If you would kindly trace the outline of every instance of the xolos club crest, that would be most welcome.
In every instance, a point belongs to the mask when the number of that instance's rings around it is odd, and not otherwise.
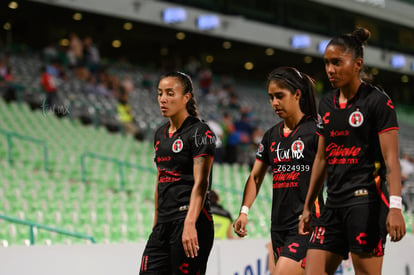
[[[303,152],[305,148],[305,146],[304,142],[300,139],[294,141],[291,146],[292,153],[292,157],[298,159],[303,158]]]
[[[352,112],[350,116],[349,117],[349,124],[353,127],[358,127],[362,125],[364,121],[364,118],[362,113],[361,113],[358,108],[356,111]]]
[[[173,142],[172,146],[172,150],[174,153],[178,153],[179,152],[183,149],[183,144],[184,146],[182,139],[179,138]]]

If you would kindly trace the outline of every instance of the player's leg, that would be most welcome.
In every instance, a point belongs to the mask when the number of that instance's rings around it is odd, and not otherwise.
[[[383,256],[375,256],[371,254],[357,253],[351,253],[352,259],[353,264],[355,272],[355,275],[380,275],[381,273],[383,260]]]
[[[349,250],[346,237],[345,227],[343,223],[343,209],[337,208],[332,208],[324,207],[321,212],[321,216],[317,219],[313,225],[314,229],[311,237],[310,238],[309,244],[306,256],[305,271],[306,275],[334,274],[343,259],[347,259]]]
[[[386,218],[384,214],[388,209],[382,209],[381,204],[373,203],[365,204],[353,206],[348,209],[346,214],[347,221],[348,241],[350,245],[352,260],[354,266],[355,274],[381,274],[386,236],[385,221]]]
[[[306,275],[322,275],[326,274],[329,275],[333,275],[337,269],[343,259],[343,256],[329,251],[317,249],[308,249],[306,257],[305,272]]]
[[[279,245],[274,253],[278,257],[274,271],[272,274],[275,275],[300,275],[304,274],[304,269],[303,260],[306,256],[306,253],[308,246],[310,236],[304,236],[298,234],[298,228],[293,229],[288,231],[278,232],[272,232],[272,240],[275,240],[275,245]]]
[[[168,243],[168,230],[165,224],[157,224],[154,228],[147,242],[141,259],[140,270],[139,274],[146,275],[156,275],[169,274],[169,266]]]
[[[214,237],[214,226],[212,220],[206,217],[204,213],[201,213],[197,221],[196,226],[198,238],[199,248],[197,257],[192,258],[187,257],[185,254],[182,242],[182,236],[184,220],[174,221],[171,229],[170,252],[170,259],[171,273],[172,275],[191,274],[195,274],[204,275],[206,271],[208,258],[213,245]]]
[[[271,275],[303,275],[304,273],[304,269],[302,266],[302,261],[297,261],[290,258],[284,257],[280,257],[277,262],[274,270]]]

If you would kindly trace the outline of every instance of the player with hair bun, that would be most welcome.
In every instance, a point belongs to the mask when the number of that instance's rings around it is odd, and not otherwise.
[[[320,102],[317,133],[319,137],[317,154],[313,165],[309,188],[303,212],[299,222],[299,233],[304,234],[312,234],[308,250],[305,274],[334,274],[341,261],[351,253],[355,274],[381,274],[387,231],[393,241],[400,241],[406,233],[405,223],[401,211],[401,180],[398,143],[398,126],[396,112],[391,100],[383,90],[361,80],[360,71],[363,65],[364,45],[371,35],[366,28],[358,28],[351,34],[346,34],[335,37],[328,43],[324,54],[325,70],[334,90],[325,95]],[[312,229],[311,224],[313,202],[323,185],[326,172],[327,172],[327,200],[320,217]]]

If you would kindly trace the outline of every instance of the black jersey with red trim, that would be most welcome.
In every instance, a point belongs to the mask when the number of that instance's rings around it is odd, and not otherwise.
[[[310,117],[304,117],[288,136],[285,137],[283,131],[284,125],[283,121],[266,131],[256,154],[256,160],[264,162],[272,168],[273,195],[272,204],[272,230],[283,230],[292,229],[298,226],[298,217],[302,213],[305,200],[309,185],[309,181],[312,167],[317,149],[318,137],[315,133],[316,131],[316,121]],[[323,204],[323,198],[320,203]]]
[[[328,173],[327,184],[327,199],[326,206],[335,207],[340,207],[362,203],[372,202],[378,199],[377,187],[374,179],[379,176],[381,180],[385,182],[385,166],[380,148],[379,137],[380,133],[398,128],[396,112],[389,96],[379,88],[363,82],[354,97],[348,101],[345,108],[339,108],[339,89],[329,92],[319,103],[318,128],[317,133],[325,138],[327,169]]]
[[[189,116],[178,130],[170,137],[168,130],[170,126],[169,122],[160,127],[155,133],[154,140],[155,155],[154,160],[157,166],[159,175],[158,182],[158,217],[157,222],[169,222],[186,216],[189,204],[191,194],[194,183],[193,170],[193,159],[197,157],[205,155],[214,156],[216,143],[216,137],[207,124],[195,117]],[[205,209],[210,213],[208,198],[206,198]]]

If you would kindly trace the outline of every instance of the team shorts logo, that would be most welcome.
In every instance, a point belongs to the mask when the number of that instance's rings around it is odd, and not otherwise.
[[[172,150],[175,154],[176,153],[180,152],[183,148],[183,142],[180,138],[176,140],[175,140],[172,146]]]
[[[303,153],[305,146],[303,141],[299,139],[293,142],[291,147],[292,153],[292,157],[298,159],[303,157]]]
[[[362,125],[364,121],[364,118],[362,113],[358,110],[357,110],[353,112],[352,112],[349,118],[349,124],[353,127],[358,127]]]

